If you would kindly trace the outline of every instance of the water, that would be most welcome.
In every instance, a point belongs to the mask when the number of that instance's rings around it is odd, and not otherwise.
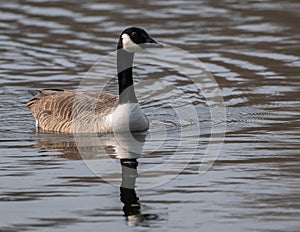
[[[299,134],[299,66],[299,15],[300,5],[297,0],[279,1],[225,1],[221,2],[205,1],[111,1],[102,3],[94,1],[75,2],[65,1],[24,0],[0,3],[1,98],[0,227],[0,231],[81,231],[85,230],[162,231],[299,231],[300,206],[299,167]],[[145,28],[157,40],[186,50],[201,60],[213,74],[222,91],[227,113],[227,126],[225,142],[218,158],[207,173],[199,176],[198,172],[210,135],[210,119],[209,110],[203,97],[188,80],[176,72],[156,66],[142,66],[135,69],[136,84],[146,88],[137,88],[137,95],[146,113],[153,122],[150,132],[141,135],[137,154],[138,165],[134,160],[121,166],[117,158],[132,157],[116,145],[115,138],[106,134],[94,142],[96,138],[82,137],[78,140],[82,146],[77,147],[73,136],[47,133],[35,134],[35,121],[24,104],[29,98],[28,89],[51,88],[76,88],[86,72],[97,60],[115,49],[117,36],[127,25],[137,25]],[[176,152],[179,166],[195,153],[193,159],[182,172],[166,183],[143,189],[142,185],[147,178],[143,176],[145,169],[155,167],[171,159]],[[200,134],[192,121],[179,122],[172,108],[179,104],[184,105],[192,102],[199,116]],[[109,162],[114,165],[113,175],[104,175],[100,169],[102,179],[89,169],[98,168]],[[161,172],[155,178],[171,178],[177,171]],[[123,176],[123,185],[136,185],[136,190],[128,190],[119,187]],[[145,85],[147,79],[156,80],[158,84]],[[163,89],[174,85],[167,95]],[[132,167],[131,172],[126,171],[126,165]],[[87,155],[83,161],[80,152]],[[106,152],[116,159],[109,159]],[[111,91],[115,90],[112,79]],[[115,184],[106,183],[107,178]]]

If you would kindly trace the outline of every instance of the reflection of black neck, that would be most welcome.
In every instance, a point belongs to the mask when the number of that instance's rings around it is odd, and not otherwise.
[[[133,215],[140,215],[140,203],[138,202],[139,198],[137,196],[135,191],[135,187],[136,179],[138,175],[137,170],[138,163],[136,159],[121,159],[122,173],[122,183],[120,189],[120,198],[124,205],[123,207],[124,215],[127,217]]]
[[[132,69],[134,54],[126,51],[123,49],[119,49],[117,52],[117,69],[118,73],[119,93],[119,104],[128,103],[136,103],[137,101],[134,90],[133,84]]]

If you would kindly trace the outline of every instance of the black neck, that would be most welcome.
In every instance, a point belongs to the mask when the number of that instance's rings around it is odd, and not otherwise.
[[[123,49],[119,49],[117,52],[117,68],[118,74],[119,94],[119,104],[130,103],[136,103],[137,101],[134,90],[132,73],[132,69],[134,54],[126,51]]]

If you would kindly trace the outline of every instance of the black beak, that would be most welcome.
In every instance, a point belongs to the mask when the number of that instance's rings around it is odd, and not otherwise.
[[[146,41],[146,43],[142,44],[139,45],[144,49],[147,48],[161,48],[165,47],[163,45],[158,43],[153,39],[149,36],[147,36]]]

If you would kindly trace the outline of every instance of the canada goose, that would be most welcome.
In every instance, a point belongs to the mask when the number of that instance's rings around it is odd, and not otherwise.
[[[36,121],[36,126],[37,130],[49,131],[65,133],[92,133],[90,132],[102,133],[128,131],[146,131],[149,127],[149,122],[146,116],[143,112],[136,97],[133,84],[132,72],[132,68],[134,53],[141,51],[146,48],[157,47],[162,47],[146,33],[142,28],[131,27],[124,30],[120,35],[117,47],[117,68],[118,74],[119,96],[109,93],[88,92],[72,90],[48,89],[33,91],[28,91],[34,96],[26,103],[31,111]]]

